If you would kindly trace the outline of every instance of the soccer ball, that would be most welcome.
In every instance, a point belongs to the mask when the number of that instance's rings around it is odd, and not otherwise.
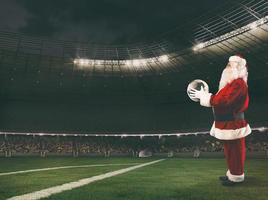
[[[195,80],[190,83],[189,84],[187,88],[187,93],[190,99],[196,102],[197,102],[200,100],[196,98],[192,98],[189,94],[191,93],[189,93],[191,89],[201,90],[201,85],[204,89],[204,91],[208,92],[209,90],[208,84],[204,81],[199,79],[197,79]]]

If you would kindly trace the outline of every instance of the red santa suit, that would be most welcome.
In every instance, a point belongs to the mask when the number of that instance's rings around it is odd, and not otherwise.
[[[232,56],[228,61],[237,61],[238,63],[237,67],[233,69],[228,69],[232,74],[231,78],[226,79],[224,70],[220,83],[219,90],[214,96],[210,93],[204,93],[200,98],[200,103],[202,106],[211,107],[213,108],[214,122],[210,131],[210,135],[216,137],[217,139],[224,140],[224,152],[228,167],[226,175],[230,181],[236,182],[240,182],[244,181],[244,165],[246,149],[245,144],[245,137],[251,133],[251,129],[247,122],[244,118],[244,112],[248,109],[249,99],[247,81],[247,74],[246,61],[238,56]]]

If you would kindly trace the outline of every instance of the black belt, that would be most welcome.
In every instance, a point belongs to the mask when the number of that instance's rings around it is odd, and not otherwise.
[[[233,114],[217,115],[216,116],[214,112],[213,115],[214,113],[214,120],[217,121],[228,121],[239,120],[243,120],[244,118],[244,112],[240,112],[242,113]]]

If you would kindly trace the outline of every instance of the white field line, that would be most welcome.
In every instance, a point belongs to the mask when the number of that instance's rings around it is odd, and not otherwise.
[[[161,159],[155,161],[149,162],[134,166],[118,170],[95,176],[88,178],[81,179],[77,181],[63,184],[45,189],[22,195],[9,198],[6,200],[39,200],[39,199],[48,197],[54,194],[60,193],[65,191],[70,190],[87,185],[93,182],[105,179],[111,177],[115,176],[140,168],[157,163],[166,159]]]
[[[69,166],[56,167],[44,168],[43,168],[27,170],[19,171],[10,172],[0,173],[0,176],[12,175],[16,174],[20,174],[34,172],[46,171],[53,170],[63,169],[78,168],[85,168],[94,167],[111,166],[118,166],[131,165],[142,164],[140,163],[123,163],[121,164],[102,164],[86,165]]]

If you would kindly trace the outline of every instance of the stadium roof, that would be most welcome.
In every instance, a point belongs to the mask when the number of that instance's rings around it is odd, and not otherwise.
[[[185,91],[189,82],[195,79],[201,79],[207,82],[212,93],[216,92],[220,75],[227,62],[229,56],[238,53],[245,57],[249,66],[249,81],[251,97],[255,98],[257,93],[264,103],[267,99],[268,71],[268,27],[267,20],[268,2],[264,0],[226,1],[215,8],[214,0],[201,1],[213,3],[205,11],[200,4],[192,5],[183,1],[190,8],[202,10],[202,16],[190,15],[182,12],[185,17],[178,18],[178,26],[169,29],[154,22],[148,29],[154,26],[161,29],[160,33],[154,30],[151,38],[143,37],[139,34],[135,35],[142,40],[135,42],[122,42],[125,44],[101,44],[96,41],[82,42],[67,40],[63,37],[56,38],[40,33],[43,29],[33,33],[25,30],[12,31],[1,29],[0,34],[0,92],[1,110],[0,121],[2,130],[11,130],[25,132],[29,130],[40,132],[47,130],[52,132],[71,131],[112,131],[125,130],[129,131],[144,130],[174,130],[178,128],[185,128],[194,124],[197,119],[201,123],[208,123],[208,119],[197,109],[198,104],[193,104],[188,98]],[[56,9],[52,12],[57,12],[58,4],[62,5],[62,1],[53,1]],[[33,0],[23,1],[28,5],[36,5]],[[257,117],[255,121],[262,122],[266,117]],[[45,18],[47,12],[43,13],[43,7],[39,6]],[[185,120],[185,123],[178,123],[178,119]],[[147,11],[148,15],[156,13]],[[175,5],[177,1],[169,1]],[[178,16],[171,12],[170,16]],[[263,109],[263,116],[267,115]],[[4,0],[3,2],[16,2]]]
[[[216,83],[219,77],[214,75],[220,73],[230,55],[239,53],[245,56],[250,66],[257,66],[259,70],[254,70],[250,72],[252,80],[267,79],[267,45],[268,35],[267,20],[268,2],[264,0],[248,0],[244,1],[229,1],[222,3],[217,7],[208,11],[199,17],[190,17],[188,21],[172,29],[164,31],[155,37],[153,41],[149,40],[144,42],[121,45],[104,45],[88,42],[77,42],[54,39],[42,36],[30,36],[21,32],[0,31],[1,88],[4,97],[10,92],[15,94],[32,91],[38,92],[63,90],[69,93],[75,91],[90,94],[90,91],[108,90],[111,94],[126,94],[125,88],[131,89],[133,85],[142,85],[143,89],[154,87],[153,91],[159,90],[172,93],[185,90],[185,85],[194,78],[201,78],[211,83]],[[147,75],[155,75],[150,78],[142,79]]]

